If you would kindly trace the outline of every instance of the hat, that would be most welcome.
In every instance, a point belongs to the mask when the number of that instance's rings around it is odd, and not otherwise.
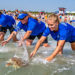
[[[24,17],[28,16],[28,14],[24,14],[22,13],[20,14],[19,14],[17,18],[19,19],[23,19]]]

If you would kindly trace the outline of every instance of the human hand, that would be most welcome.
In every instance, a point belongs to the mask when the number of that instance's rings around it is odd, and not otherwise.
[[[2,41],[1,44],[3,46],[7,44],[8,43],[7,39],[6,41]]]
[[[52,60],[48,57],[46,58],[45,59],[45,60],[50,61]]]
[[[31,51],[30,58],[34,56],[36,53],[36,51],[33,51],[32,53]]]

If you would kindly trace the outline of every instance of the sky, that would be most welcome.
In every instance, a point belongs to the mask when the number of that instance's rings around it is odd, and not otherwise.
[[[66,11],[75,11],[75,0],[0,0],[0,9],[13,10],[15,10],[16,9],[30,11],[28,10],[35,11],[39,11],[52,12],[60,10],[57,8],[62,7],[66,8]]]

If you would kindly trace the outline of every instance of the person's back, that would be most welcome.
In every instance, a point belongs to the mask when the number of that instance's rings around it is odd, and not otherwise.
[[[35,23],[35,26],[33,30],[32,34],[35,34],[36,36],[36,32],[38,34],[43,32],[44,31],[46,27],[44,22],[40,21],[40,22],[32,18],[29,18],[29,24],[28,24],[30,27],[30,23],[33,22]],[[33,26],[32,24],[31,26]]]
[[[6,18],[4,14],[1,14],[0,17],[0,24],[2,27],[6,27],[7,23]]]
[[[15,21],[13,17],[8,15],[6,15],[6,21],[9,23],[7,24],[9,27],[13,27],[11,26],[15,24]]]

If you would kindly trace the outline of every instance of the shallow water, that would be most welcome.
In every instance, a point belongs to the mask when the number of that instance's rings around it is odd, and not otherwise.
[[[22,57],[24,52],[24,47],[22,46],[23,47],[18,47],[17,43],[14,43],[11,41],[6,45],[3,47],[0,46],[0,75],[75,75],[75,51],[72,51],[69,43],[66,43],[64,47],[63,55],[58,55],[50,62],[45,61],[47,60],[43,60],[52,53],[56,46],[56,41],[55,41],[51,38],[49,38],[49,42],[50,46],[49,48],[46,48],[42,46],[40,47],[36,55],[31,59],[30,58],[29,64],[24,67],[20,67],[22,68],[16,70],[12,67],[5,67],[6,61],[11,58],[16,54],[18,57]],[[37,38],[36,38],[31,46],[27,47],[28,53],[29,55],[33,50],[37,40]],[[10,33],[8,32],[5,38],[6,39],[8,34]],[[20,35],[16,36],[19,38]]]
[[[75,75],[75,52],[71,50],[70,45],[67,43],[64,48],[64,54],[60,56],[61,55],[57,55],[57,57],[50,62],[45,61],[44,58],[50,55],[53,51],[55,47],[56,43],[57,42],[52,41],[48,42],[51,44],[51,47],[50,48],[46,48],[41,46],[39,50],[35,56],[36,57],[34,57],[30,60],[29,64],[24,67],[22,67],[19,69],[15,70],[14,68],[10,67],[5,67],[5,64],[7,60],[14,56],[16,48],[17,50],[18,48],[18,52],[16,53],[19,57],[23,55],[21,53],[24,51],[22,47],[20,48],[16,47],[15,43],[11,43],[7,44],[3,49],[5,50],[6,49],[8,50],[5,52],[1,52],[0,55],[0,75]],[[33,44],[32,46],[28,47],[27,48],[29,55],[30,53],[34,48]],[[52,44],[50,43],[54,43],[53,46],[52,48],[52,45]],[[13,49],[10,48],[13,47]]]

